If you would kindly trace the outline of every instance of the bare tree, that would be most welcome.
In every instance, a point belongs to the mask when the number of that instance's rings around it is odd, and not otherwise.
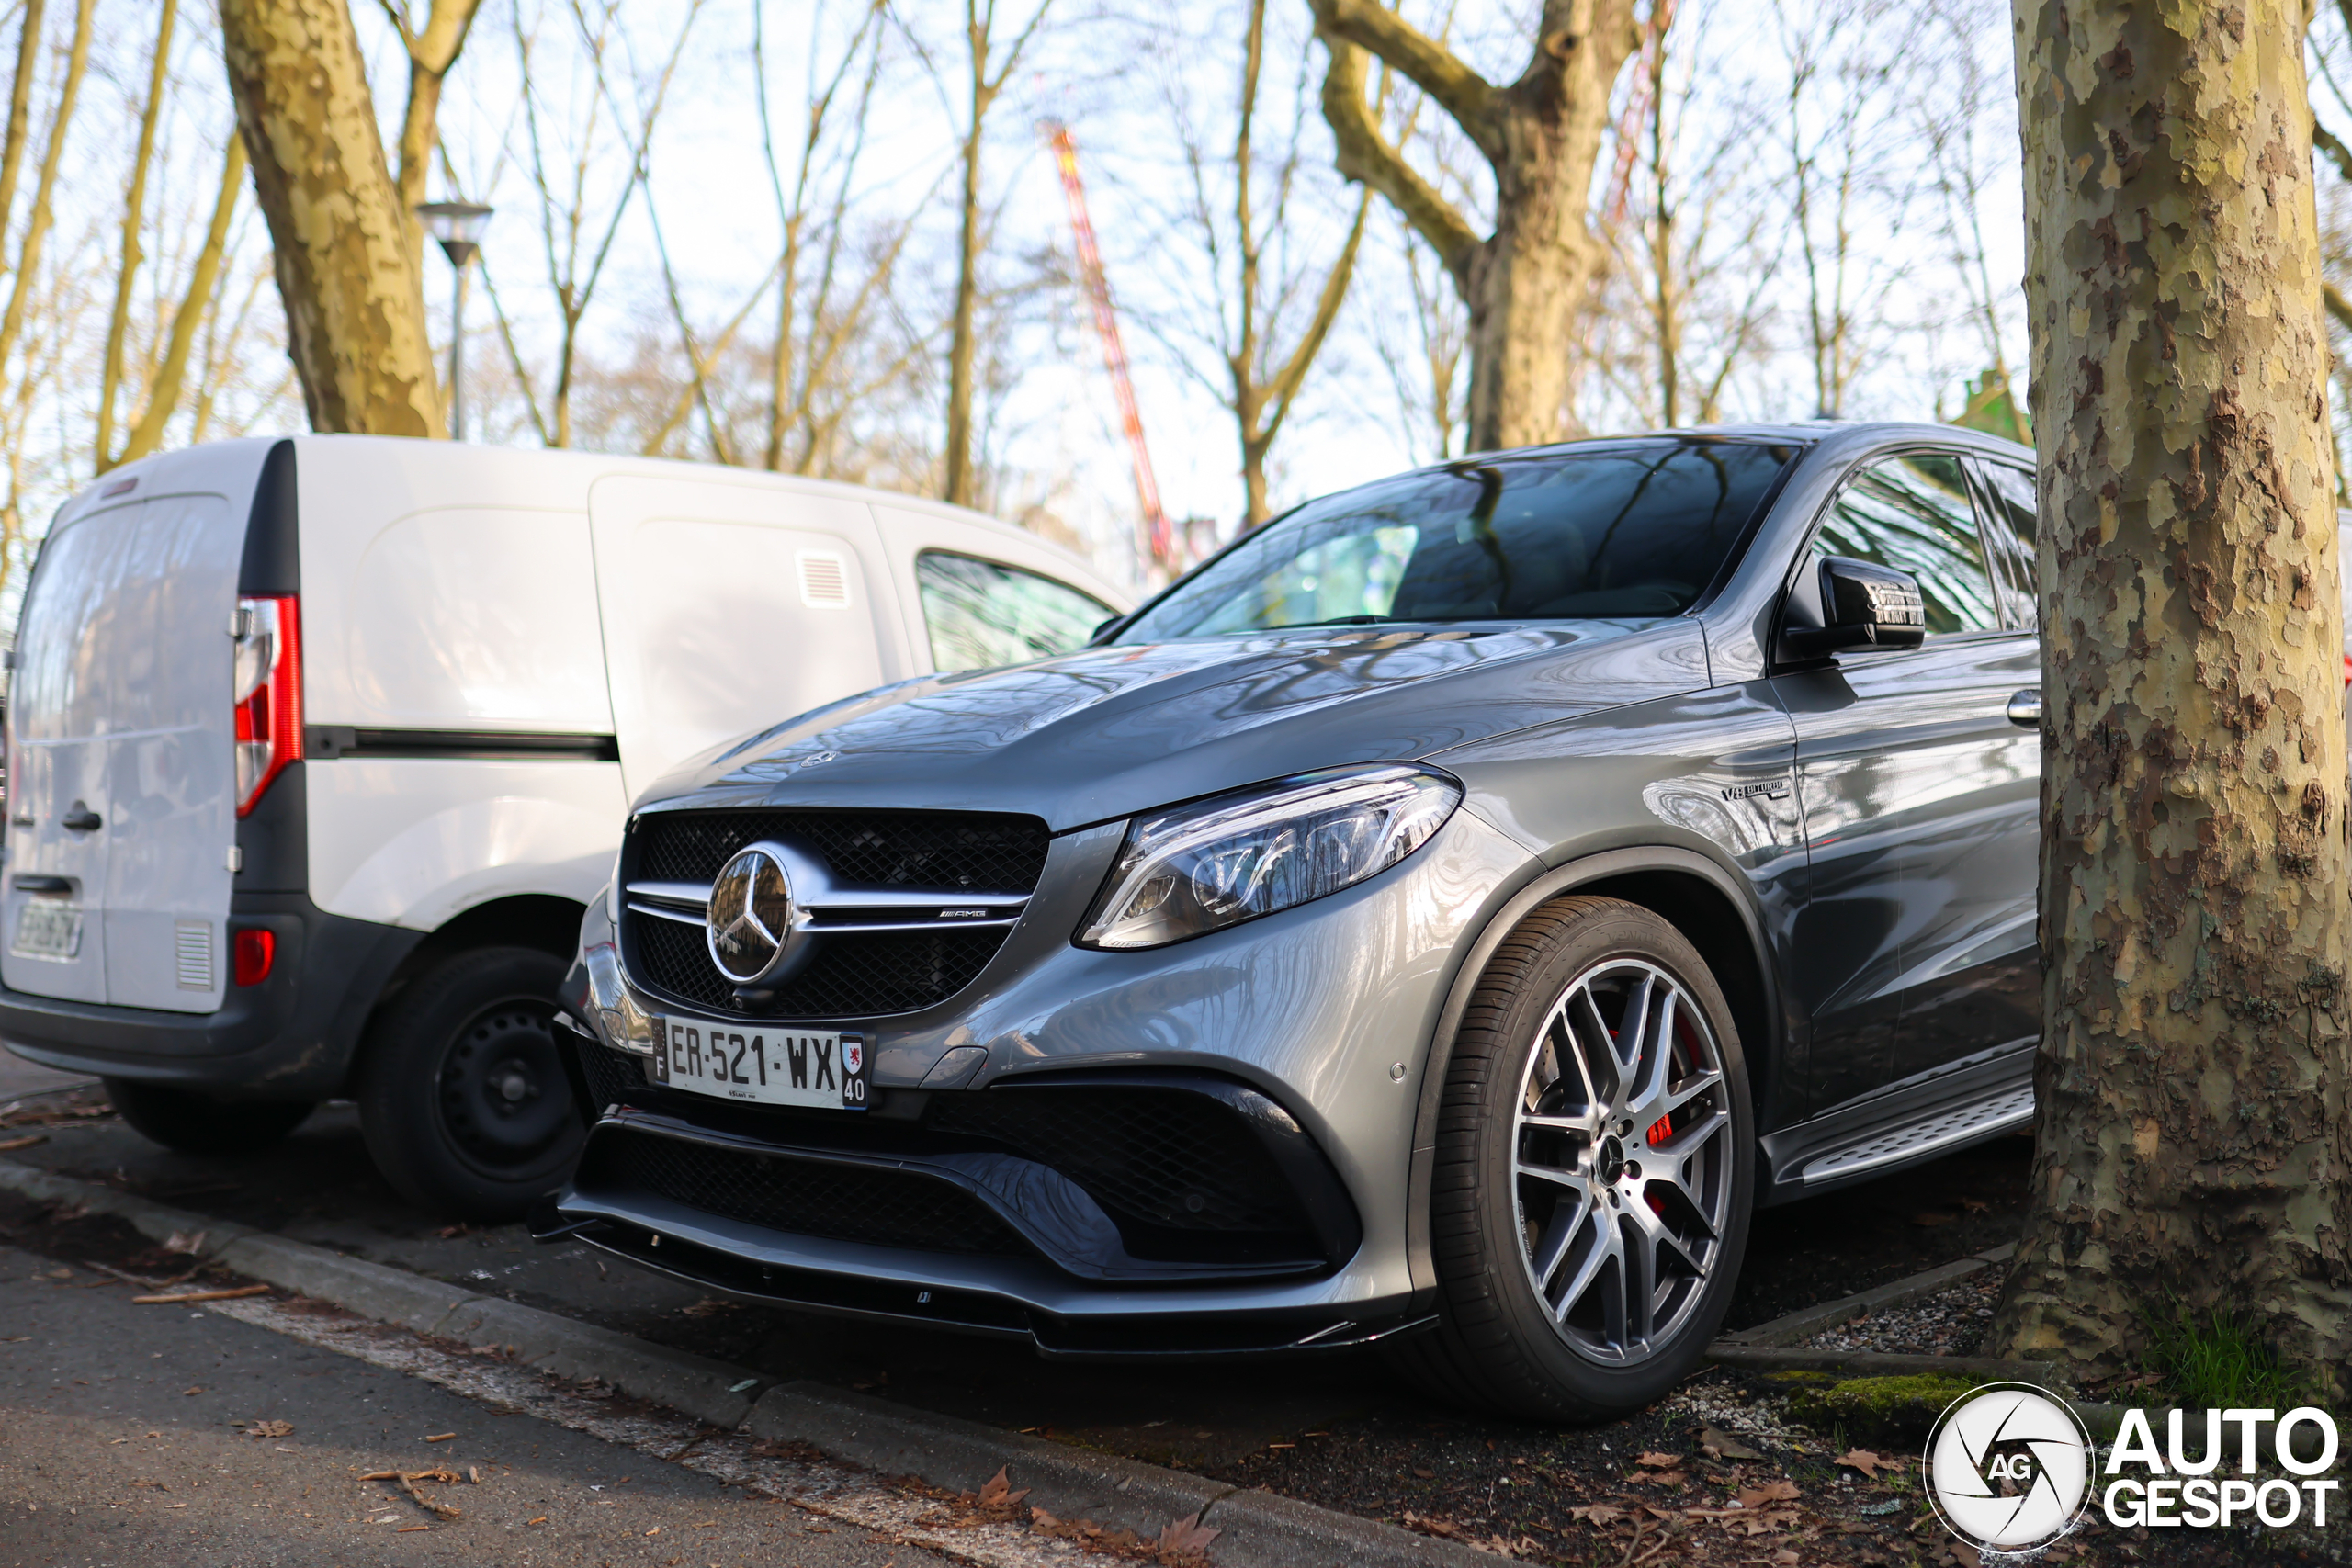
[[[982,287],[979,275],[985,240],[982,168],[987,117],[1038,34],[1054,0],[1040,0],[1007,42],[1001,39],[995,0],[964,0],[965,77],[958,152],[961,181],[956,279],[950,333],[943,495],[952,504],[976,504],[974,397]],[[917,52],[930,58],[910,30]]]
[[[556,107],[541,66],[541,41],[516,7],[514,34],[522,85],[522,118],[526,136],[526,171],[538,201],[542,248],[548,281],[557,307],[559,340],[545,415],[488,266],[483,275],[504,344],[540,437],[548,446],[572,446],[572,401],[579,362],[582,322],[605,275],[631,198],[644,182],[652,138],[704,0],[690,0],[667,54],[648,79],[637,79],[632,124],[619,124],[621,102],[610,81],[615,53],[629,51],[620,0],[565,0],[582,54],[568,117]],[[623,178],[601,217],[594,214],[596,174],[607,136],[616,141],[625,160]]]
[[[176,0],[161,0],[157,36],[125,204],[116,290],[102,361],[94,446],[94,470],[103,472],[119,460],[112,456],[115,409],[122,378],[125,340],[129,327],[133,292],[143,259],[141,237],[145,215],[147,181],[167,85],[171,43],[176,15]]]
[[[223,50],[261,209],[268,220],[291,351],[314,430],[438,437],[444,432],[409,221],[386,164],[358,40],[342,0],[220,0]]]
[[[2352,1050],[2347,1050],[2345,777],[2335,522],[2324,385],[2327,359],[2300,4],[2155,9],[2127,0],[2016,0],[2018,84],[2024,143],[2033,399],[2041,454],[2040,567],[2045,692],[2041,913],[2045,975],[2031,1202],[1994,1334],[2008,1352],[2065,1360],[2077,1376],[2121,1370],[2147,1311],[2171,1302],[2251,1317],[2324,1404],[2345,1399],[2352,1351],[2352,1187],[2341,1179],[2352,1138]]]
[[[1442,259],[1470,310],[1469,444],[1477,449],[1519,446],[1558,438],[1568,427],[1569,361],[1576,322],[1605,249],[1585,221],[1593,167],[1607,132],[1611,85],[1638,40],[1632,0],[1544,0],[1528,62],[1517,82],[1498,86],[1377,0],[1310,0],[1330,59],[1321,102],[1336,139],[1340,173],[1380,192],[1410,221]],[[1486,238],[1385,137],[1365,94],[1367,51],[1412,81],[1449,115],[1490,167],[1495,186],[1495,228]]]
[[[1194,123],[1195,72],[1205,51],[1193,37],[1170,32],[1161,49],[1171,69],[1162,87],[1185,166],[1187,201],[1159,230],[1187,236],[1192,243],[1162,252],[1163,286],[1187,303],[1171,317],[1148,313],[1146,321],[1191,375],[1225,405],[1234,417],[1244,494],[1242,527],[1253,527],[1270,518],[1268,457],[1340,312],[1355,273],[1373,193],[1360,192],[1334,245],[1320,239],[1308,181],[1303,118],[1308,110],[1295,71],[1289,94],[1276,84],[1272,107],[1267,103],[1268,0],[1244,0],[1211,25],[1240,33],[1228,152],[1211,145],[1211,133]],[[1261,115],[1271,106],[1280,115],[1285,96],[1289,107],[1265,135]]]
[[[1784,58],[1785,84],[1781,124],[1792,238],[1804,288],[1804,331],[1816,415],[1835,418],[1844,412],[1849,390],[1870,351],[1888,295],[1905,270],[1905,257],[1866,243],[1864,223],[1883,232],[1889,215],[1875,209],[1881,143],[1892,93],[1910,55],[1909,40],[1883,36],[1891,23],[1880,0],[1775,0],[1774,16]]]
[[[242,138],[229,138],[219,192],[187,291],[175,310],[167,343],[148,388],[146,405],[114,462],[127,463],[160,448],[166,426],[176,408],[198,329],[214,310],[223,260],[227,254],[231,227],[245,177],[247,159]],[[201,440],[203,421],[199,419],[195,439]]]
[[[427,0],[427,9],[421,25],[409,0],[379,0],[379,6],[401,39],[409,62],[409,76],[400,143],[397,186],[413,264],[422,264],[424,234],[415,209],[425,199],[431,164],[438,147],[438,112],[446,81],[463,47],[482,0]]]
[[[79,0],[67,61],[50,119],[45,148],[23,235],[18,245],[7,305],[0,313],[0,366],[5,366],[16,349],[23,329],[28,306],[40,272],[42,249],[53,220],[53,201],[59,170],[88,61],[95,0]],[[25,32],[19,52],[38,51],[41,39],[37,29]],[[27,75],[20,57],[18,78],[20,85]],[[28,11],[27,27],[31,28],[34,19]]]

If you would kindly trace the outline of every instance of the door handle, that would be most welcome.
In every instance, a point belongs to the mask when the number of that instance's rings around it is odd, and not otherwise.
[[[2043,716],[2043,699],[2040,689],[2027,689],[2016,692],[2008,699],[2006,711],[2009,721],[2021,726],[2039,727]]]
[[[13,886],[17,891],[40,895],[70,895],[74,890],[72,881],[65,876],[39,874],[20,874],[12,878]]]
[[[61,820],[61,826],[73,832],[88,832],[97,830],[102,825],[102,818],[78,798]]]

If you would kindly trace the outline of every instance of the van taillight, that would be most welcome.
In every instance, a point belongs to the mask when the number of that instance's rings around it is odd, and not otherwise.
[[[302,756],[302,731],[299,604],[295,595],[240,597],[234,626],[234,750],[237,816],[248,816],[280,770]]]
[[[236,931],[232,935],[232,955],[234,984],[240,987],[258,985],[267,978],[274,964],[275,947],[274,932],[260,928]]]

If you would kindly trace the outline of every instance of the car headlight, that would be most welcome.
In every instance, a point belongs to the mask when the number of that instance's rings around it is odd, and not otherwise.
[[[1124,950],[1163,945],[1319,898],[1361,882],[1408,856],[1435,833],[1460,802],[1462,787],[1447,775],[1399,763],[1316,772],[1140,818],[1132,824],[1109,883],[1079,938],[1081,946]]]

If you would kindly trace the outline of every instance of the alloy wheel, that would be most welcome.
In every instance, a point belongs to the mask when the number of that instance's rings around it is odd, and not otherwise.
[[[1513,1179],[1523,1265],[1555,1331],[1581,1356],[1621,1368],[1645,1361],[1668,1345],[1698,1303],[1730,1228],[1735,1130],[1721,1051],[1701,1007],[1668,971],[1644,960],[1620,956],[1598,963],[1572,981],[1551,1008],[1525,1064],[1513,1128]]]

